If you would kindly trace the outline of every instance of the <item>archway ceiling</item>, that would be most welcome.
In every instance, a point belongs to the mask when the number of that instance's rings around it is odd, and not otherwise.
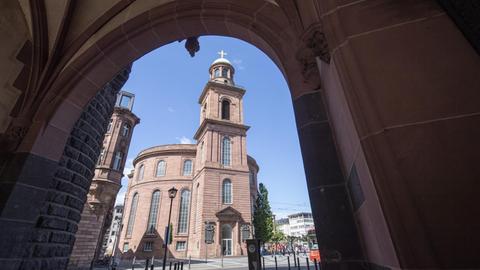
[[[29,30],[33,47],[31,68],[26,89],[22,89],[15,107],[9,114],[14,120],[10,126],[28,125],[29,121],[45,122],[49,120],[65,98],[70,95],[74,86],[84,79],[98,89],[116,73],[129,63],[161,45],[193,36],[210,35],[220,35],[238,38],[251,43],[266,53],[277,65],[285,76],[294,97],[303,91],[311,91],[319,88],[320,82],[314,57],[319,55],[311,45],[312,39],[321,29],[318,3],[314,0],[138,0],[27,1],[18,0],[19,6],[25,18],[25,27]],[[82,101],[76,104],[79,108],[83,107],[93,94],[87,91]],[[23,127],[14,128],[16,133],[23,133]],[[41,106],[49,110],[37,110]],[[22,123],[18,123],[17,119],[22,119]],[[1,115],[1,120],[8,115]]]

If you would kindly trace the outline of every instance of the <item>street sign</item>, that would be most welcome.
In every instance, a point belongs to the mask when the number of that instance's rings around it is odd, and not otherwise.
[[[213,223],[206,223],[205,226],[205,242],[206,244],[210,244],[214,243],[215,228],[215,224]]]
[[[250,225],[248,224],[242,224],[241,227],[241,231],[242,241],[247,241],[245,240],[250,239]]]

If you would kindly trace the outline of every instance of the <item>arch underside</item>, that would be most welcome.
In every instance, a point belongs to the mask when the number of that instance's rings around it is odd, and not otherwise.
[[[9,27],[0,28],[2,40],[0,94],[1,189],[9,196],[2,196],[0,223],[7,233],[0,240],[0,250],[7,251],[0,259],[0,263],[10,263],[12,269],[19,265],[38,266],[38,262],[50,262],[66,260],[68,251],[50,259],[56,247],[51,239],[45,239],[51,249],[33,251],[34,247],[26,236],[38,231],[38,217],[42,203],[27,205],[33,201],[42,202],[45,190],[50,188],[60,161],[64,158],[67,141],[84,110],[103,86],[134,60],[167,43],[203,35],[219,35],[237,38],[253,44],[271,58],[285,76],[292,96],[311,202],[320,245],[328,261],[356,269],[365,265],[399,269],[456,268],[480,268],[480,260],[476,253],[480,242],[478,204],[473,191],[478,189],[478,148],[480,99],[478,95],[480,62],[478,55],[444,11],[433,1],[380,1],[373,5],[368,1],[265,0],[225,1],[212,0],[194,1],[84,1],[8,1],[0,3],[0,14]],[[24,194],[37,194],[36,199],[25,203]],[[86,194],[78,194],[77,201],[84,201]],[[19,205],[31,211],[18,211]]]

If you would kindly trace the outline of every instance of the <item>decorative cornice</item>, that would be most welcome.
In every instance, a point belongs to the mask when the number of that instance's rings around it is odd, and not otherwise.
[[[194,139],[197,140],[199,139],[200,135],[206,127],[209,124],[225,126],[227,126],[240,129],[246,131],[251,127],[246,125],[234,123],[223,120],[217,120],[213,119],[205,118],[197,130],[194,136]]]
[[[242,98],[246,91],[243,87],[238,86],[234,85],[230,85],[216,82],[212,81],[208,81],[205,86],[198,100],[198,102],[200,105],[205,96],[207,91],[212,88],[218,89],[229,90],[236,93],[240,94],[240,98],[241,96]]]

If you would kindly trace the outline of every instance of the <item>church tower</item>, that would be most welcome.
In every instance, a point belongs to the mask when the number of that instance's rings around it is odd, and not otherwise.
[[[237,256],[246,254],[245,246],[243,242],[241,230],[247,228],[251,229],[251,190],[249,176],[249,168],[246,145],[246,133],[249,127],[244,125],[243,110],[243,97],[245,93],[245,89],[234,84],[234,78],[235,70],[230,61],[225,58],[226,52],[220,51],[220,57],[213,62],[209,69],[210,78],[203,90],[198,101],[201,109],[200,118],[200,125],[194,137],[197,141],[197,155],[193,183],[192,205],[194,218],[190,219],[193,232],[189,241],[189,253],[195,257],[204,256],[206,251],[211,256],[220,256],[222,251],[226,257],[230,255]],[[205,245],[205,224],[213,224],[215,228],[215,238],[213,244]]]
[[[90,269],[91,263],[103,255],[103,251],[101,247],[105,231],[110,226],[114,204],[118,192],[121,186],[121,180],[123,176],[123,171],[134,128],[141,121],[132,111],[134,100],[134,94],[124,91],[119,91],[113,113],[108,124],[101,151],[95,169],[94,174],[86,202],[83,209],[78,227],[77,237],[71,255],[68,269]]]

